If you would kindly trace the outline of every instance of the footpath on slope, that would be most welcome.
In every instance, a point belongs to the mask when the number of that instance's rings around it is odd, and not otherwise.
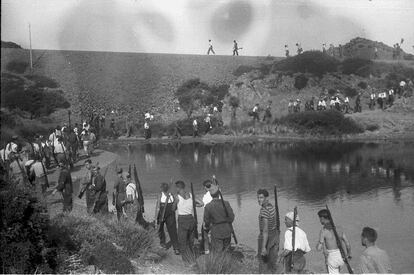
[[[141,261],[131,260],[135,269],[136,273],[154,274],[159,273],[176,273],[174,274],[183,273],[195,273],[192,269],[184,265],[180,256],[175,255],[171,248],[167,255],[161,262],[157,263],[150,261]],[[85,175],[84,162],[87,158],[82,158],[75,163],[74,162],[74,167],[71,171],[71,174],[74,185],[73,202],[73,211],[79,213],[86,213],[86,205],[85,198],[81,199],[78,198],[79,190],[79,183],[82,177]],[[90,158],[93,164],[99,163],[102,173],[108,167],[108,173],[115,173],[115,168],[112,164],[118,159],[119,155],[100,149],[96,149]],[[60,193],[56,192],[55,195],[50,194],[47,199],[48,205],[48,210],[51,218],[61,213],[63,207]],[[48,194],[56,187],[59,175],[59,171],[56,167],[48,171],[48,177],[50,186]],[[95,273],[94,269],[87,269],[82,272],[89,273]],[[117,218],[113,214],[111,218]]]

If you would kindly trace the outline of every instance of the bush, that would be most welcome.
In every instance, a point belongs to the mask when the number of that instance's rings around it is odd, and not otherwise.
[[[273,64],[272,72],[279,71],[298,73],[298,72],[305,73],[309,73],[320,77],[326,73],[331,72],[335,72],[339,63],[336,59],[325,54],[319,51],[308,51],[299,55],[289,58],[287,58]]]
[[[200,274],[229,274],[240,273],[242,272],[241,268],[241,264],[232,256],[232,254],[225,252],[220,253],[211,253],[207,255],[202,256],[197,259],[196,264],[197,272]]]
[[[31,194],[31,190],[23,188],[18,188],[13,184],[2,180],[1,184],[2,188],[0,195],[1,216],[0,243],[1,248],[0,253],[0,266],[2,266],[2,273],[53,273],[57,267],[55,248],[51,246],[47,236],[49,219],[44,206]]]
[[[27,62],[15,61],[10,61],[8,64],[7,62],[6,69],[9,71],[20,74],[23,74],[26,70],[29,65]]]
[[[344,91],[345,96],[353,98],[354,97],[358,95],[358,91],[354,88],[347,86]]]
[[[58,108],[66,108],[71,107],[69,103],[60,92],[56,91],[43,91],[33,87],[30,87],[26,90],[19,89],[15,90],[5,91],[4,96],[2,99],[1,106],[6,107],[10,109],[18,109],[29,112],[32,117],[38,117],[48,115],[55,111]]]
[[[336,135],[349,134],[360,133],[364,131],[356,122],[349,118],[347,118],[341,113],[337,111],[329,110],[328,111],[314,112],[310,111],[310,112],[293,113],[275,120],[275,124],[276,123],[290,127],[294,129],[300,133],[308,133],[314,135]]]
[[[45,88],[43,87],[51,88],[55,88],[59,87],[59,84],[54,80],[48,77],[40,75],[27,75],[26,78],[34,82],[35,82],[34,87],[39,88]]]
[[[20,89],[23,89],[24,87],[24,80],[22,77],[13,75],[8,73],[1,73],[1,86],[2,96],[5,91]]]
[[[212,86],[212,88],[205,83],[200,81],[201,80],[197,78],[186,81],[177,89],[175,94],[178,100],[181,107],[186,113],[189,118],[193,112],[199,108],[205,106],[213,105],[217,106],[220,111],[222,107],[222,102],[221,102],[228,93],[229,85]]]
[[[367,83],[363,81],[362,81],[358,83],[358,87],[359,87],[364,90],[368,87]]]
[[[298,89],[299,90],[305,88],[307,84],[308,80],[308,78],[303,74],[301,74],[297,76],[296,75],[295,80],[294,87]]]
[[[99,244],[91,250],[90,255],[92,259],[93,264],[95,265],[106,274],[130,274],[134,271],[133,267],[131,263],[122,251],[116,249],[113,244],[107,241]]]
[[[246,73],[248,73],[252,71],[257,69],[257,68],[252,66],[246,65],[242,65],[238,67],[233,73],[233,75],[238,77]]]
[[[363,72],[361,69],[365,68],[365,72],[366,74],[366,69],[374,63],[371,60],[359,58],[349,58],[342,61],[340,68],[341,66],[341,72],[348,75],[353,74],[362,76]]]

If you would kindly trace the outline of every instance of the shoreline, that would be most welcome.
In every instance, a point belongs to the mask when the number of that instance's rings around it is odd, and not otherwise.
[[[180,143],[185,144],[199,142],[197,143],[210,144],[237,143],[268,142],[316,142],[320,141],[339,142],[365,142],[380,143],[378,142],[414,141],[414,133],[404,133],[398,134],[394,133],[386,134],[377,134],[373,132],[371,133],[365,133],[357,135],[333,136],[327,136],[283,135],[239,135],[235,136],[225,135],[210,135],[194,138],[190,136],[184,136],[180,139],[168,137],[167,136],[148,139],[141,137],[133,136],[135,137],[128,137],[122,136],[116,139],[102,139],[99,141],[101,145],[124,143],[145,144],[161,144]]]

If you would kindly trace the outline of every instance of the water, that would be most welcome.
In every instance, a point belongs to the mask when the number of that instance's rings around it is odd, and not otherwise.
[[[300,220],[300,226],[307,234],[312,250],[306,255],[308,268],[315,272],[324,272],[324,262],[322,254],[315,249],[320,228],[317,212],[328,203],[335,221],[342,226],[351,243],[353,258],[351,265],[358,269],[359,257],[363,249],[360,243],[360,236],[363,226],[375,227],[379,235],[377,245],[387,251],[391,259],[394,273],[414,273],[414,267],[414,198],[414,142],[402,142],[378,144],[371,143],[299,142],[280,142],[273,143],[218,144],[208,145],[196,143],[192,144],[173,144],[109,145],[105,148],[120,155],[117,166],[126,169],[129,163],[136,163],[143,188],[147,219],[152,220],[154,216],[155,199],[160,183],[181,179],[187,183],[194,182],[196,196],[201,198],[204,192],[201,183],[215,174],[221,186],[223,195],[230,203],[236,215],[234,228],[240,242],[257,249],[258,221],[259,208],[256,198],[257,188],[266,188],[272,193],[270,200],[274,202],[273,187],[276,183],[278,187],[279,206],[282,218],[282,233],[286,229],[283,223],[283,215],[298,205]],[[107,175],[109,188],[112,188],[114,174]],[[202,208],[198,212],[201,225]]]

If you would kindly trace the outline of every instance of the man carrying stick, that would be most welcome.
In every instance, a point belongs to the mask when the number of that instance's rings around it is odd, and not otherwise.
[[[269,198],[269,192],[265,189],[259,189],[257,192],[257,196],[258,202],[261,207],[259,215],[259,226],[258,249],[259,273],[276,273],[276,264],[277,254],[279,246],[279,232],[277,231],[277,227],[276,214],[274,206],[270,203]]]

